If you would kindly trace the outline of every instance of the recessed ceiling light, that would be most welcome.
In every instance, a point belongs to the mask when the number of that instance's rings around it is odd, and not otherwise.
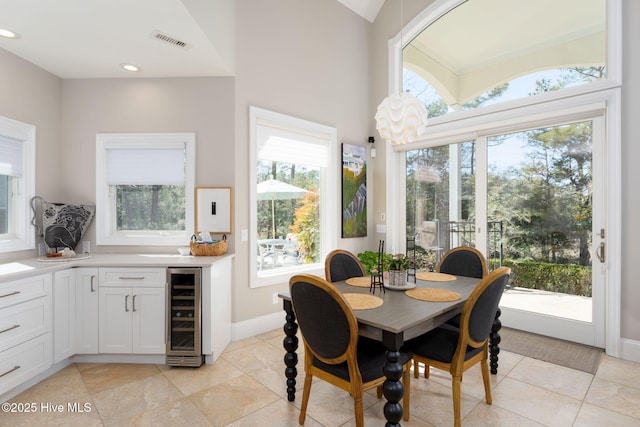
[[[128,64],[124,63],[119,65],[127,71],[136,72],[140,70],[140,68],[132,64]]]
[[[3,37],[13,39],[11,38],[16,38],[18,37],[17,34],[7,29],[0,28],[0,36]]]

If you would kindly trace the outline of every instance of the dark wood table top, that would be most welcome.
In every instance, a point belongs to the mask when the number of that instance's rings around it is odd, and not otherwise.
[[[375,309],[359,310],[354,310],[359,325],[360,335],[372,338],[381,341],[383,333],[390,333],[396,335],[402,335],[402,342],[413,338],[433,329],[461,312],[466,300],[481,279],[457,276],[455,281],[439,282],[417,280],[416,287],[447,289],[461,294],[462,298],[458,301],[448,302],[431,302],[418,300],[405,295],[405,291],[386,289],[386,293],[377,288],[374,295],[383,299],[383,305]],[[357,293],[370,294],[369,288],[348,285],[344,282],[337,282],[333,284],[343,293]],[[279,294],[284,300],[290,300],[289,292]]]

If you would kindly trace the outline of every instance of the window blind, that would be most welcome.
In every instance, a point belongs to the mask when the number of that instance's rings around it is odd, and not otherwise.
[[[18,177],[22,177],[23,171],[23,142],[19,140],[5,136],[0,135],[0,175]]]
[[[311,166],[322,168],[327,167],[327,151],[328,140],[312,135],[292,132],[286,130],[263,125],[259,125],[257,129],[258,153],[258,159]]]
[[[185,149],[125,149],[113,148],[107,150],[107,185],[185,185]]]

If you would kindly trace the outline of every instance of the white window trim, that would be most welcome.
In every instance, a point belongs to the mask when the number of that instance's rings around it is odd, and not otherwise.
[[[96,139],[96,245],[105,245],[176,246],[174,245],[184,246],[189,240],[194,231],[195,206],[194,202],[195,180],[195,133],[133,133],[131,134],[97,134]],[[115,217],[110,210],[109,187],[106,183],[106,173],[107,149],[116,146],[131,146],[137,143],[142,149],[146,145],[156,148],[164,146],[170,148],[178,144],[186,143],[185,197],[186,209],[186,223],[184,232],[163,232],[153,231],[119,232],[113,233]]]
[[[475,133],[467,125],[472,124],[477,126],[497,120],[514,121],[522,120],[527,114],[553,112],[562,115],[561,111],[601,102],[606,105],[605,121],[607,144],[607,227],[606,317],[605,348],[608,355],[620,357],[622,350],[622,342],[620,333],[621,303],[621,260],[622,248],[621,211],[622,207],[621,144],[622,27],[621,0],[607,0],[607,79],[599,82],[494,105],[480,109],[453,113],[431,120],[432,127],[424,137],[412,144],[395,148],[386,143],[386,193],[387,241],[390,247],[405,248],[404,228],[405,192],[405,158],[404,151],[417,148],[431,137],[432,141],[457,140],[456,136],[465,135],[465,139]],[[465,0],[436,0],[412,20],[393,38],[389,40],[389,94],[397,93],[402,86],[401,39],[410,42],[421,30]]]
[[[9,225],[12,229],[8,235],[3,235],[0,239],[0,253],[35,249],[35,231],[30,221],[33,215],[30,209],[30,201],[35,195],[35,172],[36,150],[36,130],[35,126],[0,116],[0,134],[23,142],[23,177],[13,180],[14,184],[12,190],[14,194],[13,199],[11,217],[17,219],[16,223]]]
[[[253,288],[287,282],[292,275],[299,273],[307,273],[314,274],[324,277],[324,261],[313,264],[308,264],[278,269],[272,272],[261,272],[258,276],[257,247],[257,130],[259,122],[268,122],[273,123],[278,127],[285,128],[294,132],[322,135],[328,140],[328,167],[321,172],[320,193],[326,195],[339,194],[337,177],[339,173],[337,147],[337,132],[335,128],[274,112],[250,106],[250,134],[249,185],[250,190],[249,269],[250,275],[249,286]],[[323,197],[320,206],[321,235],[320,240],[320,259],[323,260],[328,252],[335,247],[337,241],[339,210],[339,197]]]

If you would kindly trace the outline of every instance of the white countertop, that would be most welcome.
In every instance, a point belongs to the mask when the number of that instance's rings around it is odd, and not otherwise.
[[[39,274],[53,272],[73,267],[192,267],[208,267],[226,258],[235,256],[231,254],[219,256],[182,256],[178,254],[93,254],[89,257],[75,259],[71,258],[54,261],[41,262],[36,258],[29,258],[0,264],[0,283],[12,280],[29,277]]]

